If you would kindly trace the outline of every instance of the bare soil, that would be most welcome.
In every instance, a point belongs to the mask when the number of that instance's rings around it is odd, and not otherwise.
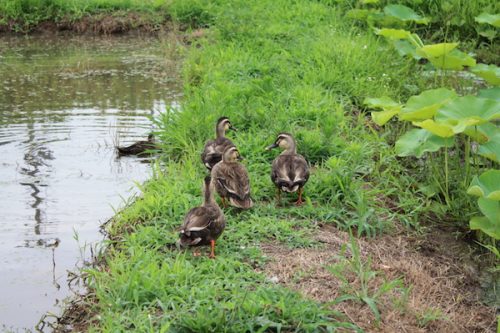
[[[342,312],[352,322],[368,332],[496,332],[495,308],[484,306],[479,300],[479,278],[477,262],[471,262],[471,251],[465,242],[456,240],[450,232],[435,230],[424,236],[406,234],[402,230],[391,235],[386,235],[370,239],[359,239],[358,242],[362,258],[366,261],[370,258],[371,270],[380,272],[369,284],[372,293],[381,286],[384,280],[402,279],[406,287],[410,287],[407,298],[402,299],[402,295],[392,292],[382,297],[378,306],[381,314],[381,322],[377,325],[373,314],[368,307],[361,302],[347,301],[330,305],[332,309]],[[331,302],[342,294],[342,283],[326,267],[340,261],[339,255],[342,246],[349,243],[349,235],[329,225],[322,225],[315,238],[326,246],[319,249],[289,249],[285,245],[268,243],[261,247],[270,260],[263,272],[272,280],[298,291],[304,295],[320,302]],[[347,276],[352,287],[360,286],[356,275]]]

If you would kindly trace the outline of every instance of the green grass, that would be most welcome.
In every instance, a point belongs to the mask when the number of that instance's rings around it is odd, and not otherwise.
[[[431,204],[425,196],[418,194],[414,168],[407,168],[394,155],[392,144],[403,128],[379,129],[370,120],[361,104],[365,97],[388,95],[400,101],[432,85],[416,65],[400,57],[374,34],[345,20],[340,8],[316,1],[181,1],[168,4],[168,10],[179,20],[209,24],[208,36],[189,49],[184,64],[185,93],[181,110],[167,110],[157,121],[164,154],[154,177],[142,187],[143,197],[117,215],[109,230],[111,241],[101,269],[88,269],[87,282],[97,302],[89,305],[98,316],[98,325],[90,331],[254,332],[273,331],[328,332],[345,325],[355,329],[347,320],[324,305],[313,302],[290,290],[272,283],[259,271],[267,262],[259,247],[262,242],[271,242],[290,247],[318,247],[312,236],[319,231],[318,222],[334,224],[341,229],[354,231],[356,235],[372,237],[389,230],[396,222],[417,228],[421,218]],[[228,226],[218,242],[216,260],[193,257],[189,251],[177,251],[173,245],[177,239],[176,229],[189,209],[201,203],[201,185],[206,172],[199,158],[204,142],[214,136],[214,121],[222,115],[228,116],[239,131],[228,134],[239,148],[249,171],[255,207],[246,212],[226,211]],[[273,187],[269,176],[271,163],[276,153],[263,151],[282,130],[296,135],[299,150],[313,165],[310,181],[305,188],[306,205],[298,208],[288,204],[275,208]],[[456,212],[460,223],[467,222],[462,212]]]
[[[136,24],[140,23],[158,26],[169,22],[173,19],[182,24],[193,26],[203,26],[208,24],[212,19],[206,10],[204,1],[198,0],[180,1],[176,2],[160,0],[45,0],[0,0],[0,25],[8,24],[12,31],[28,32],[44,21],[55,22],[74,22],[86,17],[94,17],[97,21],[100,17],[111,16],[118,20],[126,18],[131,13],[135,15],[131,23]]]

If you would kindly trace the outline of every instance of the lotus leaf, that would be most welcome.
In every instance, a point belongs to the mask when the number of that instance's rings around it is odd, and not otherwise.
[[[417,54],[421,56],[429,59],[430,58],[435,58],[440,57],[449,53],[453,50],[458,46],[458,43],[439,43],[441,44],[437,44],[425,45],[417,50]]]
[[[499,28],[500,26],[500,14],[495,14],[483,13],[476,17],[475,16],[475,21],[479,23],[484,23],[489,24],[495,27]]]
[[[473,230],[480,230],[490,236],[496,239],[500,239],[500,202],[498,201],[481,198],[478,201],[478,203],[480,210],[485,216],[477,217],[473,217],[470,221],[470,228]]]
[[[452,147],[454,144],[454,139],[444,139],[431,133],[424,129],[412,129],[399,138],[395,145],[395,149],[398,156],[415,156],[419,158],[426,152],[434,152],[443,147]]]
[[[437,112],[438,109],[457,97],[456,93],[454,91],[444,88],[426,90],[419,95],[410,97],[400,114],[400,119],[410,121],[415,121],[429,119],[433,117]]]
[[[406,6],[397,4],[392,4],[384,7],[384,13],[389,16],[393,17],[404,22],[412,21],[419,24],[426,24],[429,22],[427,18],[423,17],[415,12],[414,10]]]
[[[492,123],[488,122],[477,126],[467,128],[464,133],[469,136],[478,143],[483,144],[487,142],[491,139],[496,140],[492,138],[497,135],[500,130],[497,126]]]
[[[500,201],[500,170],[489,170],[478,176],[480,177],[475,176],[471,182],[470,186],[467,191],[468,194],[496,201]]]
[[[382,126],[400,112],[400,106],[396,108],[390,109],[382,111],[376,112],[371,112],[371,115],[373,120],[377,125]]]
[[[491,40],[495,39],[497,35],[497,31],[492,29],[483,29],[485,30],[480,30],[478,31],[479,35],[480,35],[489,39],[490,40]]]
[[[400,107],[400,104],[396,102],[389,97],[385,96],[378,98],[367,98],[363,101],[363,105],[364,104],[371,108],[380,108],[384,109],[391,108]]]
[[[382,29],[376,29],[375,32],[377,34],[390,39],[400,40],[409,38],[412,34],[410,32],[402,29],[396,29],[384,28]]]
[[[461,133],[465,128],[461,130],[458,128],[485,123],[492,120],[500,119],[500,103],[491,99],[480,98],[475,96],[465,96],[457,98],[440,108],[437,113],[435,119],[440,122],[445,122],[455,127]]]
[[[453,137],[455,134],[463,132],[466,129],[461,126],[456,127],[449,124],[436,122],[432,119],[428,119],[420,122],[413,122],[414,125],[422,128],[427,130],[432,133],[440,137],[445,138]],[[474,125],[472,122],[470,125]]]
[[[500,67],[494,66],[496,65],[491,65],[479,64],[471,69],[472,72],[485,80],[489,83],[496,86],[500,85]]]
[[[401,56],[410,56],[415,59],[418,60],[422,58],[421,56],[417,55],[416,51],[416,47],[408,41],[406,40],[394,40],[393,43],[394,47]]]
[[[495,87],[493,88],[480,90],[478,94],[479,97],[484,98],[492,99],[498,101],[500,101],[500,87]]]
[[[428,58],[429,60],[436,68],[452,70],[461,70],[465,67],[474,67],[476,64],[476,60],[472,57],[463,52],[456,50],[452,51],[439,57],[432,57]]]
[[[499,133],[496,137],[489,141],[479,146],[478,154],[487,158],[495,162],[500,163],[500,131]]]

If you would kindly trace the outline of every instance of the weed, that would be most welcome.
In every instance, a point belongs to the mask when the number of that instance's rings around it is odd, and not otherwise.
[[[379,286],[373,286],[373,281],[376,279],[379,272],[372,270],[369,258],[365,263],[361,257],[359,245],[351,234],[350,242],[347,246],[343,246],[339,258],[339,262],[329,267],[328,270],[337,278],[342,282],[341,290],[344,294],[333,301],[337,303],[350,300],[365,303],[373,313],[377,322],[380,322],[381,318],[380,312],[378,306],[383,295],[395,292],[399,293],[403,291],[402,296],[407,297],[403,283],[400,279],[388,281],[385,279]],[[350,259],[345,256],[347,249],[350,253]],[[350,273],[354,278],[353,282],[349,277]]]

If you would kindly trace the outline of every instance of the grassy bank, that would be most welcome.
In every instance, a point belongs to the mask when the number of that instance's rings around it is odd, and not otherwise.
[[[117,33],[132,30],[143,30],[152,32],[160,30],[174,21],[186,26],[199,26],[199,20],[207,22],[207,18],[201,10],[200,2],[191,2],[187,3],[158,0],[63,0],[0,0],[0,31],[28,33],[34,31],[43,31],[72,30],[78,32],[107,33]]]
[[[357,237],[375,237],[401,229],[421,231],[444,206],[418,189],[423,177],[414,168],[395,156],[392,145],[405,127],[396,125],[389,130],[374,124],[362,105],[365,98],[384,95],[403,100],[436,84],[435,78],[426,78],[418,64],[401,57],[375,34],[346,20],[342,8],[315,1],[218,1],[214,2],[180,1],[168,6],[175,19],[192,21],[210,27],[196,47],[190,48],[184,65],[185,95],[181,110],[167,110],[158,121],[164,153],[162,166],[142,189],[143,197],[120,213],[109,227],[109,246],[101,266],[84,272],[92,300],[86,306],[89,311],[90,331],[215,332],[291,331],[328,332],[343,326],[356,331],[357,322],[337,309],[343,300],[362,305],[370,318],[368,330],[377,328],[388,311],[406,313],[411,277],[387,278],[363,260],[371,253],[358,253],[356,242],[343,238],[345,251],[328,254],[346,256],[327,272],[331,277],[355,276],[326,302],[317,302],[281,285],[265,271],[271,258],[263,252],[263,244],[268,247],[320,251],[325,249],[325,225],[344,232],[349,230]],[[250,176],[255,207],[245,213],[227,209],[228,225],[218,244],[216,261],[192,256],[190,251],[175,250],[176,230],[188,209],[201,203],[201,184],[206,172],[198,157],[206,139],[213,137],[215,119],[227,115],[239,131],[231,137],[244,157]],[[263,150],[282,130],[296,135],[299,150],[313,165],[311,178],[305,189],[306,205],[275,207],[274,190],[269,177],[271,162],[276,155]],[[436,320],[446,321],[449,310],[437,303],[436,309],[422,309],[417,315],[409,310],[412,324],[423,329]],[[447,211],[444,219],[457,227],[465,225],[477,208],[465,198],[460,211]],[[448,86],[475,87],[467,78],[445,77],[438,83]],[[493,311],[475,307],[464,321],[474,323],[477,309],[483,310],[489,329],[493,320]],[[309,272],[301,271],[291,278],[299,280]],[[471,297],[466,306],[478,305]],[[458,330],[471,328],[458,323]],[[454,304],[465,305],[464,300],[456,300]],[[349,290],[349,283],[360,287]],[[395,270],[391,276],[404,273]]]

